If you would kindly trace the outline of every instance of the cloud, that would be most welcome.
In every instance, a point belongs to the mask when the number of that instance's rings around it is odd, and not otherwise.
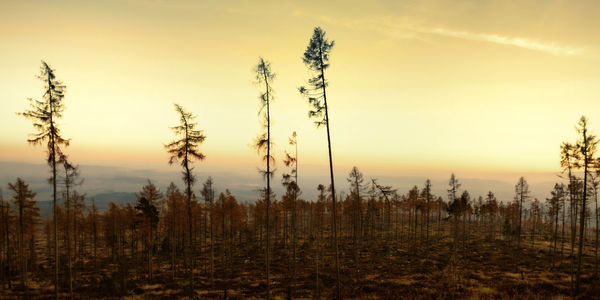
[[[529,50],[542,52],[556,56],[570,57],[582,55],[584,51],[581,47],[577,47],[561,44],[556,42],[544,41],[530,38],[504,35],[493,33],[486,33],[465,31],[427,25],[424,21],[409,17],[394,18],[388,17],[368,17],[353,19],[338,19],[322,15],[316,15],[308,14],[302,11],[295,10],[292,14],[296,16],[312,18],[321,22],[342,26],[353,29],[359,29],[375,31],[381,34],[400,39],[414,39],[426,41],[431,40],[431,36],[442,36],[474,41],[484,42],[517,47]]]
[[[521,37],[503,36],[504,35],[485,33],[477,33],[453,30],[437,27],[439,28],[419,28],[419,32],[445,36],[469,40],[487,42],[518,47],[530,50],[543,52],[557,56],[577,56],[583,54],[583,49],[569,46],[561,45],[555,42],[551,42],[541,41],[533,39]]]

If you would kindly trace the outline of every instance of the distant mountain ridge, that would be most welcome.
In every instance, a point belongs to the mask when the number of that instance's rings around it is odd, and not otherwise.
[[[103,212],[111,201],[117,204],[134,203],[136,194],[150,179],[164,193],[168,185],[173,182],[182,190],[180,169],[176,168],[170,170],[134,169],[109,166],[81,165],[81,176],[85,181],[74,189],[86,194],[86,206],[91,206],[91,198],[95,199],[98,209]],[[0,182],[5,200],[10,200],[11,195],[5,187],[10,182],[14,182],[17,177],[23,178],[37,194],[36,198],[43,217],[51,214],[52,189],[47,180],[50,174],[48,166],[44,164],[35,164],[16,162],[0,162]],[[258,197],[258,190],[265,184],[258,173],[247,174],[219,171],[196,172],[197,180],[194,190],[199,197],[203,181],[210,175],[214,181],[217,194],[229,189],[239,202],[254,202]],[[462,190],[468,190],[473,200],[491,190],[501,202],[513,201],[515,183],[519,177],[513,176],[506,180],[497,180],[474,178],[463,178],[460,174],[456,174],[462,186]],[[363,170],[366,184],[370,182],[370,178],[377,178],[380,184],[389,185],[398,190],[399,194],[404,194],[416,184],[421,189],[427,177],[423,176],[378,176]],[[316,198],[318,184],[329,185],[329,175],[306,171],[300,174],[301,190],[301,198],[311,200]],[[537,198],[542,202],[549,196],[555,182],[560,180],[553,172],[536,179],[530,179],[525,175],[530,185],[532,196]],[[447,201],[448,172],[447,177],[443,174],[431,178],[433,193]],[[348,183],[346,179],[350,170],[339,168],[335,170],[336,189],[338,193],[348,194]],[[283,188],[278,179],[274,179],[272,186],[278,200],[284,192]],[[276,178],[281,176],[278,171]],[[59,199],[59,204],[64,200]]]
[[[100,213],[108,209],[110,203],[112,202],[118,205],[129,204],[134,204],[136,199],[135,193],[119,192],[108,192],[106,193],[100,193],[90,197],[86,197],[85,202],[85,207],[84,214],[86,214],[88,210],[90,210],[92,206],[92,199],[94,199],[94,202]],[[38,201],[37,204],[40,209],[40,214],[43,219],[52,215],[52,201]]]

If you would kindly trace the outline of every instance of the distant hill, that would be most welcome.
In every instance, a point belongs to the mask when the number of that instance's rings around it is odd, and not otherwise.
[[[110,192],[108,193],[102,193],[91,196],[85,199],[86,210],[91,209],[92,203],[91,199],[93,198],[96,206],[100,212],[102,212],[108,209],[110,203],[113,202],[118,205],[127,203],[134,204],[135,200],[135,193],[119,192]],[[42,218],[44,218],[52,215],[52,201],[38,201],[37,204],[40,209],[40,214]]]
[[[182,190],[181,173],[177,167],[171,170],[135,169],[108,166],[80,165],[81,177],[85,179],[82,185],[75,187],[80,193],[86,193],[86,205],[91,205],[90,199],[94,198],[99,211],[104,211],[111,201],[117,204],[133,203],[137,192],[150,180],[164,193],[168,185],[173,182]],[[51,214],[52,189],[47,180],[50,174],[48,166],[44,164],[34,164],[15,162],[0,162],[0,187],[6,187],[8,182],[14,182],[17,177],[23,178],[37,194],[36,198],[43,217]],[[229,189],[239,202],[254,202],[258,197],[258,189],[265,185],[258,172],[246,174],[220,170],[211,171],[195,172],[198,180],[194,188],[195,194],[200,195],[201,184],[209,175],[213,177],[217,194]],[[499,200],[506,202],[512,201],[514,194],[514,186],[520,175],[516,174],[503,175],[493,179],[486,179],[462,177],[458,172],[457,177],[462,185],[461,189],[468,190],[472,198],[486,195],[489,190],[493,191]],[[390,185],[403,194],[416,184],[421,189],[427,177],[425,176],[377,175],[364,170],[359,167],[365,176],[365,183],[369,183],[371,178],[377,178],[380,184]],[[300,176],[301,190],[301,198],[310,200],[316,198],[318,184],[329,185],[329,174],[312,170],[307,165]],[[532,195],[542,201],[548,196],[555,182],[561,180],[553,173],[523,174],[529,182]],[[447,187],[450,174],[437,172],[430,177],[434,194],[441,196],[447,201]],[[346,179],[349,171],[339,167],[336,171],[336,187],[338,193],[348,194],[348,183]],[[275,176],[272,187],[278,198],[285,192],[279,180],[282,172],[278,171]],[[3,188],[4,198],[8,200],[11,196],[7,189]]]

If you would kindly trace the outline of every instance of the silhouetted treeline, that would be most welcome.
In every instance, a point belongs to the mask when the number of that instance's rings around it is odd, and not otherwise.
[[[196,262],[195,288],[215,291],[232,289],[241,293],[259,293],[235,279],[240,271],[255,274],[259,284],[267,241],[266,234],[266,200],[260,199],[254,203],[241,203],[227,190],[220,192],[214,200],[210,192],[202,192],[189,203],[193,220],[190,234],[188,225],[186,195],[173,183],[163,192],[150,181],[137,195],[137,204],[110,205],[108,211],[98,212],[91,201],[72,191],[82,204],[68,212],[64,202],[57,207],[58,256],[72,261],[72,272],[66,263],[59,271],[60,284],[66,292],[72,282],[75,295],[117,296],[133,293],[146,284],[163,283],[182,291],[188,281],[186,257],[190,235],[194,251],[190,254]],[[413,259],[427,259],[428,253],[449,240],[451,258],[448,263],[460,269],[470,243],[481,243],[479,247],[492,247],[484,241],[507,243],[510,255],[523,249],[541,249],[551,257],[543,268],[559,271],[558,265],[571,265],[570,253],[577,250],[577,226],[575,210],[580,201],[569,203],[563,185],[558,184],[545,204],[535,200],[522,208],[518,196],[515,201],[498,201],[491,191],[484,197],[472,198],[468,192],[460,189],[457,177],[450,179],[448,198],[459,195],[448,202],[438,195],[431,194],[429,182],[403,193],[378,187],[375,181],[368,183],[360,180],[363,176],[356,167],[348,176],[350,192],[340,202],[335,220],[339,233],[341,264],[346,273],[341,281],[363,282],[364,276],[360,270],[377,261],[384,270],[401,256]],[[298,293],[328,297],[336,295],[327,282],[335,277],[335,264],[327,258],[333,259],[333,206],[331,194],[321,185],[318,199],[289,201],[293,193],[286,193],[280,198],[273,198],[270,208],[273,255],[276,263],[274,293],[286,294],[294,282],[293,257],[294,245],[298,245],[297,257],[300,267]],[[2,288],[37,286],[53,277],[51,259],[54,255],[52,244],[53,222],[46,220],[39,227],[34,195],[19,178],[10,188],[11,206],[3,199],[0,230],[2,273]],[[584,231],[590,248],[595,247],[596,226]],[[352,287],[342,288],[343,295],[361,295]],[[514,263],[516,268],[525,268],[518,258]],[[583,189],[580,185],[572,191],[579,196]],[[595,270],[588,268],[583,274],[592,275]],[[380,254],[368,252],[386,250]],[[386,258],[379,262],[378,255]]]

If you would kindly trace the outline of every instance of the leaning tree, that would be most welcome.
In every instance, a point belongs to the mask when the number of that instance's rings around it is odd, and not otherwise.
[[[313,73],[313,77],[309,78],[308,82],[308,86],[303,86],[299,88],[299,92],[308,99],[309,104],[312,106],[309,112],[309,117],[316,118],[315,124],[319,127],[325,124],[327,132],[328,149],[330,173],[333,219],[333,225],[335,256],[336,278],[336,298],[341,299],[340,288],[340,275],[338,243],[337,232],[336,200],[331,149],[330,128],[326,90],[328,83],[325,77],[325,71],[329,66],[330,52],[334,45],[334,41],[328,41],[325,36],[326,32],[319,27],[316,27],[304,53],[303,61],[309,70]]]

